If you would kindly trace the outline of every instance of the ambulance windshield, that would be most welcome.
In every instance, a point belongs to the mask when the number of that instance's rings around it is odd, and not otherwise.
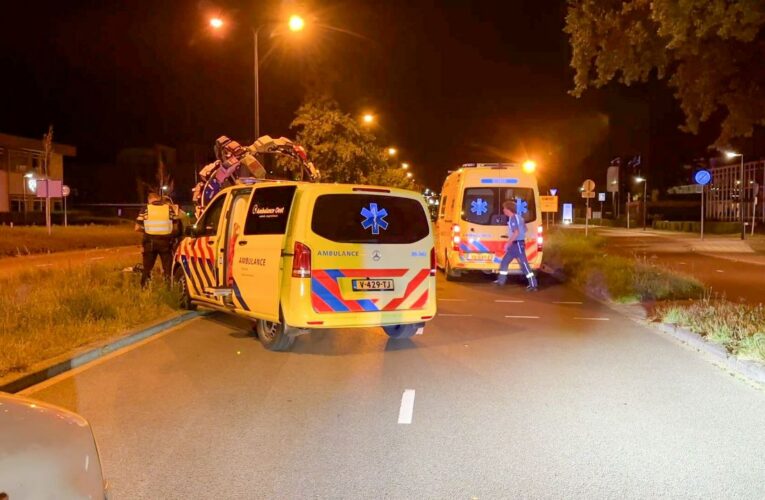
[[[506,201],[516,201],[520,199],[525,206],[520,210],[526,222],[532,222],[537,218],[534,194],[534,190],[530,188],[516,187],[509,188],[505,187],[482,187],[480,188],[466,188],[464,192],[462,211],[462,219],[468,222],[481,225],[507,225],[507,219],[502,212],[502,204]]]
[[[327,194],[318,197],[315,204],[311,224],[312,231],[320,236],[336,242],[351,243],[410,244],[421,240],[429,235],[429,220],[422,206],[417,200],[389,195],[363,194]]]

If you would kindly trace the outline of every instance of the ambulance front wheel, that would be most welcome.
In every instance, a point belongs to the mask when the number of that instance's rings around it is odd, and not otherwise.
[[[196,310],[197,306],[193,303],[189,293],[187,277],[180,265],[177,265],[174,271],[172,279],[173,285],[177,287],[180,295],[179,300],[179,305],[182,309],[189,310]]]
[[[262,320],[257,320],[256,325],[256,332],[263,346],[272,351],[284,351],[289,349],[294,342],[295,336],[289,334],[291,328],[286,326],[284,322],[279,323]]]
[[[424,327],[424,323],[417,323],[413,324],[407,324],[393,325],[383,326],[383,329],[388,336],[393,339],[404,339],[413,337],[419,329]]]

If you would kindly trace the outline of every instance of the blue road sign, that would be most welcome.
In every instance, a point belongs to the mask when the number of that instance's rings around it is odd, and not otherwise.
[[[711,180],[711,173],[706,170],[702,169],[695,172],[694,179],[696,183],[702,186],[708,184]]]

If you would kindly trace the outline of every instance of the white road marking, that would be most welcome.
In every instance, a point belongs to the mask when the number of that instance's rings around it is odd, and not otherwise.
[[[511,300],[499,299],[495,299],[495,302],[502,303],[524,303],[524,301],[522,300]]]
[[[561,304],[578,305],[582,305],[583,303],[584,302],[576,301],[554,301],[551,303],[556,304]]]
[[[679,262],[680,265],[686,265],[686,262]]]
[[[456,314],[442,313],[438,313],[438,316],[453,317],[470,317],[473,315],[471,314]]]
[[[411,424],[412,420],[414,403],[415,397],[415,389],[406,389],[403,393],[401,401],[400,410],[398,420],[398,424]]]
[[[573,319],[579,320],[583,320],[602,321],[608,321],[611,319],[607,317],[575,317]]]
[[[460,302],[465,301],[468,299],[463,299],[445,298],[440,298],[437,300],[442,301],[447,301]]]
[[[505,318],[518,319],[540,319],[540,317],[539,316],[535,316],[515,315],[506,315]]]
[[[34,267],[48,267],[53,265],[49,263],[47,264],[39,264]]]
[[[725,272],[724,271],[719,269],[717,270],[716,271],[716,272],[721,273]]]
[[[101,256],[99,257],[95,257],[88,259],[91,260],[102,260],[106,257]]]

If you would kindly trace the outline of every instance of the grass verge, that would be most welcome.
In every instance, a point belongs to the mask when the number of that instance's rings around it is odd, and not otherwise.
[[[40,226],[0,226],[0,257],[96,248],[110,247],[140,244],[140,235],[134,231],[131,224],[103,225],[71,226],[66,227],[54,226],[51,235],[47,235],[47,228]]]
[[[654,319],[667,323],[682,326],[724,347],[732,354],[741,358],[765,361],[765,308],[762,304],[752,305],[705,297],[700,300],[684,303],[672,303],[658,304],[655,308],[653,314]]]
[[[163,318],[178,310],[180,295],[157,280],[157,284],[142,290],[139,284],[140,277],[133,273],[125,273],[120,270],[133,262],[126,261],[112,264],[96,264],[44,270],[35,269],[10,277],[0,279],[0,376],[26,369],[35,363],[60,355],[78,347],[113,336],[148,322]]]
[[[606,239],[596,236],[585,237],[580,233],[560,230],[552,233],[546,242],[545,251],[545,263],[554,269],[561,272],[575,283],[597,296],[620,303],[631,303],[656,300],[678,300],[701,297],[704,290],[703,286],[697,279],[652,264],[647,261],[606,254],[604,248]]]

